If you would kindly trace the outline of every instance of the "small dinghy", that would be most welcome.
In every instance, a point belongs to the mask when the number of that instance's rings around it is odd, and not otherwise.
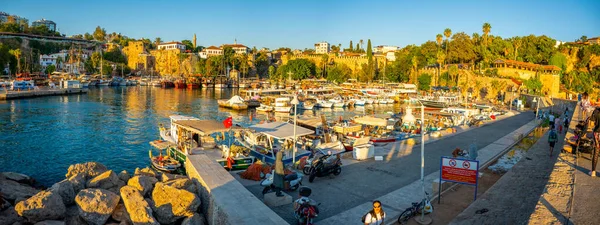
[[[159,155],[160,156],[154,156],[152,155],[152,151],[150,149],[149,154],[150,160],[153,167],[161,171],[168,172],[170,173],[175,171],[181,167],[181,164],[176,160],[168,156],[163,156],[162,154],[162,150]]]

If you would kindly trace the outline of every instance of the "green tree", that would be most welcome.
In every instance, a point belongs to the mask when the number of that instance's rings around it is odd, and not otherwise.
[[[430,86],[432,77],[430,74],[426,73],[422,74],[418,77],[418,89],[421,91],[428,91],[430,90]]]
[[[292,79],[297,80],[304,79],[310,77],[316,73],[316,65],[311,61],[307,59],[295,59],[291,60],[286,64],[277,69],[277,73],[279,77],[287,78],[290,75]]]
[[[46,74],[50,74],[55,71],[56,71],[56,67],[54,65],[50,65],[46,67],[45,72]]]
[[[126,63],[126,58],[121,52],[118,48],[113,48],[112,50],[104,53],[103,56],[104,60],[116,63]]]
[[[354,48],[353,43],[353,42],[354,41],[350,40],[349,49],[350,52],[353,52],[354,51],[353,46]]]
[[[95,40],[100,41],[105,41],[106,35],[106,31],[105,29],[100,27],[101,26],[97,26],[94,32],[93,31],[93,36]]]
[[[361,50],[358,42],[356,45],[355,53],[356,52],[361,52]]]
[[[367,64],[367,71],[368,73],[366,79],[368,81],[372,81],[374,77],[374,65],[372,49],[371,41],[369,38],[367,42],[367,47],[366,51],[368,63]]]
[[[538,77],[532,77],[527,80],[524,81],[524,84],[527,89],[534,94],[539,94],[541,90],[543,85],[541,81]]]
[[[580,41],[584,43],[588,41],[588,37],[584,35],[580,37],[579,41]]]
[[[567,58],[565,54],[558,52],[557,52],[553,54],[549,61],[550,66],[551,65],[554,65],[562,69],[563,72],[567,71],[566,70],[567,62]]]
[[[188,40],[182,40],[181,43],[186,46],[186,50],[194,51],[194,49],[192,41]]]
[[[22,53],[21,49],[20,49],[16,48],[18,49],[13,49],[8,52],[13,55],[17,60],[17,73],[20,73],[21,71],[20,61]]]
[[[271,79],[275,78],[276,74],[276,68],[272,65],[268,67],[268,74],[270,79]]]
[[[448,74],[450,79],[448,83],[446,84],[449,86],[456,86],[457,84],[459,72],[458,67],[457,65],[453,65],[448,68]]]
[[[471,40],[469,35],[468,35],[463,32],[459,32],[452,36],[452,44],[447,55],[448,62],[462,63],[469,62],[473,61],[476,56],[475,54],[473,41]]]
[[[443,38],[442,34],[437,34],[436,37],[436,43],[439,45],[437,46],[441,46],[443,39]]]
[[[87,32],[84,34],[84,39],[87,40],[92,41],[90,40],[94,40],[94,36],[90,34]]]
[[[352,74],[352,71],[347,65],[343,64],[336,64],[336,65],[328,67],[327,70],[327,80],[335,82],[339,84],[349,79]]]

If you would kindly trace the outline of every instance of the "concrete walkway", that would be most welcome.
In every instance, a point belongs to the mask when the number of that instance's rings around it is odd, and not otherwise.
[[[535,208],[540,196],[544,191],[545,186],[549,179],[549,175],[552,171],[559,152],[563,142],[559,137],[553,157],[549,157],[548,132],[546,132],[528,151],[526,155],[507,173],[492,187],[455,218],[450,224],[523,224],[527,222]],[[483,214],[477,214],[476,211],[485,209],[490,210]]]
[[[371,209],[371,201],[377,199],[381,201],[390,221],[395,221],[402,210],[410,206],[411,202],[419,201],[422,195],[420,177],[420,150],[417,146],[407,148],[408,153],[400,154],[404,157],[394,158],[388,162],[369,162],[361,163],[364,167],[352,168],[348,174],[353,180],[343,179],[347,186],[340,187],[335,194],[325,193],[332,196],[327,200],[340,203],[328,207],[336,214],[318,222],[318,224],[357,224],[363,214]],[[432,182],[439,178],[439,163],[440,157],[449,155],[455,147],[466,148],[475,139],[479,146],[487,146],[479,150],[478,160],[483,163],[489,161],[501,152],[513,145],[518,137],[531,131],[537,126],[537,122],[532,120],[534,114],[523,113],[512,118],[506,118],[504,122],[492,124],[431,143],[426,144],[426,161],[425,174],[430,174],[425,177],[425,190],[432,194]],[[334,180],[325,180],[332,186],[336,185]],[[346,194],[340,196],[339,191]],[[328,206],[331,202],[325,202]],[[350,208],[349,210],[339,211],[341,210]]]

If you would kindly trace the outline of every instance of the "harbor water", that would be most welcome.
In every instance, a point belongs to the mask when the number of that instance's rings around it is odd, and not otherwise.
[[[223,120],[231,115],[235,124],[245,127],[265,120],[267,115],[252,110],[236,112],[218,107],[217,99],[227,99],[236,94],[237,90],[225,89],[197,89],[193,90],[165,89],[154,87],[136,86],[132,87],[109,87],[91,88],[86,95],[55,96],[16,100],[0,101],[0,171],[10,171],[30,175],[43,185],[48,186],[63,179],[68,169],[69,165],[89,161],[97,161],[116,171],[126,170],[131,173],[135,168],[149,166],[148,151],[152,147],[147,143],[160,138],[158,127],[161,123],[168,127],[170,115],[176,114],[193,116],[202,119]],[[330,119],[342,117],[347,118],[357,115],[399,112],[401,105],[389,105],[373,106],[345,109],[332,109],[309,111],[299,111],[299,114],[312,115],[324,114]]]

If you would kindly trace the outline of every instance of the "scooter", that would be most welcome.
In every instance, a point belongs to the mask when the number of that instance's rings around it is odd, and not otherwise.
[[[298,173],[291,173],[293,174],[286,175],[284,178],[284,191],[294,191],[299,188],[302,183],[302,179],[303,175]],[[260,185],[264,187],[263,191],[262,192],[263,195],[274,190],[275,190],[275,186],[273,184],[274,174],[273,176],[274,171],[274,169],[271,173],[267,174],[266,173],[265,179],[263,179],[260,183]]]
[[[313,219],[317,217],[319,213],[318,207],[322,203],[315,204],[315,202],[308,198],[312,192],[310,188],[306,187],[301,187],[298,192],[301,198],[297,200],[294,204],[294,208],[296,208],[295,212],[295,216],[298,221],[298,225],[313,225]],[[298,202],[303,199],[305,201]]]
[[[310,172],[313,167],[313,161],[317,158],[323,155],[326,155],[326,153],[321,150],[317,149],[315,154],[310,158],[307,159],[305,165],[303,169],[303,173],[306,175],[310,175]]]
[[[320,177],[326,176],[330,174],[334,174],[336,176],[340,174],[341,172],[341,164],[342,166],[341,160],[338,155],[336,155],[336,159],[331,162],[326,162],[328,158],[334,156],[330,154],[328,154],[319,157],[313,160],[310,171],[309,180],[312,183],[317,176]]]

